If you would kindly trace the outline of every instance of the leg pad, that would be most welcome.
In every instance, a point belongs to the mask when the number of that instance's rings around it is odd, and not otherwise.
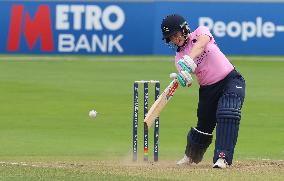
[[[232,163],[234,151],[234,150],[237,140],[241,116],[241,112],[242,100],[238,95],[234,94],[227,94],[223,96],[222,96],[218,103],[218,106],[216,114],[217,119],[216,136],[215,148],[213,162],[215,163],[218,159],[219,158],[224,158],[230,166]]]
[[[191,129],[188,134],[186,151],[185,152],[186,155],[191,158],[193,162],[197,164],[198,163],[203,159],[203,155],[204,155],[207,149],[211,143],[213,138],[212,134],[205,133],[200,131],[195,128],[191,128]]]

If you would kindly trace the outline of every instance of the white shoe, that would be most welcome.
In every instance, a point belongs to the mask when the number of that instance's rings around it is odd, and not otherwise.
[[[223,169],[228,167],[228,165],[225,159],[221,158],[219,158],[215,163],[213,166],[213,168],[219,168]]]
[[[192,163],[192,162],[191,158],[185,155],[184,156],[184,157],[175,164],[180,165],[188,165]]]

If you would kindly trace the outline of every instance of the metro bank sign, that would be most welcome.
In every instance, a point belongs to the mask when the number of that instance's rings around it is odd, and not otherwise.
[[[43,53],[93,53],[97,52],[104,53],[123,53],[124,49],[121,43],[124,37],[123,33],[120,30],[123,26],[125,22],[125,13],[118,5],[109,5],[103,8],[97,5],[63,4],[58,4],[54,6],[42,4],[36,6],[36,9],[27,8],[24,4],[12,4],[11,11],[6,50],[10,52],[16,52],[21,51],[21,48],[28,48],[28,50],[37,50]]]

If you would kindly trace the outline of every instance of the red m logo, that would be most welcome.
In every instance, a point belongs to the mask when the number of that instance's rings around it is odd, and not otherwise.
[[[37,10],[34,17],[32,19],[28,12],[24,12],[24,5],[13,5],[11,14],[11,18],[9,30],[7,49],[10,51],[17,51],[19,48],[21,36],[22,28],[23,26],[23,34],[30,50],[33,48],[38,38],[41,40],[41,50],[47,52],[53,51],[53,39],[51,25],[51,19],[49,6],[45,5],[40,5]],[[24,23],[23,20],[23,14],[24,16]]]

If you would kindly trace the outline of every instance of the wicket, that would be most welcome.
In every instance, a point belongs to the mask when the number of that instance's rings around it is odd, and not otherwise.
[[[137,155],[138,151],[137,149],[138,141],[137,143],[138,137],[138,109],[138,85],[140,84],[144,84],[144,118],[145,118],[148,111],[148,103],[149,91],[148,93],[149,84],[155,84],[155,100],[157,100],[160,92],[160,82],[155,80],[151,80],[147,81],[142,80],[140,81],[135,81],[134,84],[134,102],[133,123],[133,161],[137,161]],[[154,132],[154,161],[158,161],[158,150],[159,130],[159,119],[158,117],[155,121]],[[146,124],[144,124],[144,161],[148,161],[148,128]]]

